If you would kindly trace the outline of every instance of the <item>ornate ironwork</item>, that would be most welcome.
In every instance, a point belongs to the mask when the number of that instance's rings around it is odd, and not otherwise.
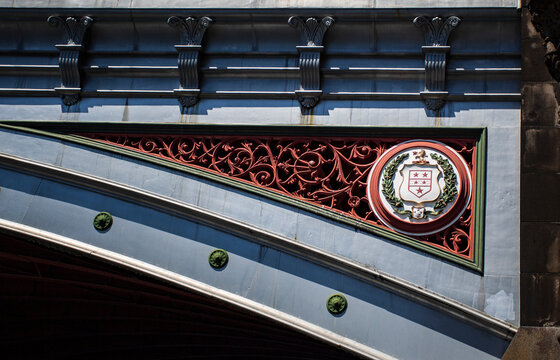
[[[54,26],[60,25],[64,28],[67,40],[67,44],[56,44],[55,46],[59,51],[59,65],[61,76],[61,86],[54,90],[61,94],[62,100],[65,105],[70,106],[75,104],[79,101],[81,89],[81,80],[79,68],[83,49],[83,42],[85,33],[87,29],[93,22],[92,18],[85,16],[79,19],[72,17],[63,18],[59,16],[50,16],[47,21]]]
[[[425,91],[421,93],[423,99],[426,105],[429,110],[439,110],[445,103],[448,93],[445,89],[446,65],[446,55],[450,49],[447,43],[451,31],[458,26],[461,20],[455,16],[450,16],[444,20],[438,16],[430,20],[425,17],[416,17],[413,22],[418,27],[423,28],[425,39],[425,45],[421,47],[425,57]]]
[[[328,28],[334,23],[334,19],[328,16],[319,21],[315,18],[311,17],[306,19],[294,16],[289,18],[288,23],[299,31],[301,38],[302,45],[296,47],[299,54],[300,82],[300,89],[296,90],[296,94],[303,109],[309,110],[317,104],[322,94],[320,76],[320,58],[323,48],[322,43],[324,35]]]
[[[178,96],[178,99],[183,108],[190,107],[198,102],[200,92],[199,83],[199,72],[198,65],[200,53],[202,49],[201,43],[206,30],[212,24],[212,19],[208,17],[202,17],[198,19],[192,17],[182,18],[175,16],[171,16],[168,20],[169,26],[181,29],[181,38],[182,44],[174,46],[178,53],[178,68],[180,76],[180,89],[174,89],[174,93]]]
[[[369,138],[321,138],[249,137],[186,135],[135,135],[79,134],[95,140],[189,166],[205,170],[306,202],[389,230],[375,215],[369,207],[366,188],[368,175],[375,162],[388,148],[410,139],[394,138],[377,139]],[[472,202],[456,224],[443,232],[434,235],[415,237],[420,241],[470,259],[472,254],[473,225],[472,227]],[[474,164],[475,139],[450,139],[444,141],[461,155],[473,174]]]

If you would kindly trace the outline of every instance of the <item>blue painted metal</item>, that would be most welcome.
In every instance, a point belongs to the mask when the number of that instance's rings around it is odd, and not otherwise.
[[[16,209],[0,208],[0,217],[28,226],[68,237],[142,261],[241,296],[315,324],[398,358],[417,358],[410,355],[420,353],[427,358],[443,358],[453,350],[457,359],[495,359],[501,356],[508,344],[506,340],[490,336],[484,331],[467,325],[442,313],[313,263],[286,253],[253,243],[245,239],[168,214],[83,189],[2,169],[0,173],[0,203],[14,204]],[[341,317],[332,317],[325,308],[323,300],[333,292],[343,292],[351,305]],[[230,263],[223,271],[217,272],[207,265],[207,255],[214,248],[226,248],[230,255]],[[101,207],[114,215],[114,224],[109,232],[97,232],[90,226],[91,219]],[[39,185],[30,188],[32,182]]]
[[[127,10],[121,13],[111,1],[98,2],[87,13],[95,18],[83,64],[82,100],[72,107],[63,107],[52,88],[59,85],[58,54],[53,45],[61,41],[60,34],[45,23],[53,5],[19,0],[0,14],[3,34],[0,45],[0,120],[129,123],[174,123],[311,125],[413,127],[465,126],[486,127],[488,136],[485,254],[484,275],[477,274],[436,258],[294,208],[175,171],[57,140],[4,129],[0,130],[0,151],[110,180],[172,198],[278,234],[381,271],[514,324],[519,324],[519,256],[520,26],[515,1],[463,1],[463,8],[444,8],[459,3],[440,0],[427,9],[390,9],[405,4],[401,1],[377,1],[378,9],[367,8],[371,2],[347,1],[348,9],[302,10],[301,16],[335,16],[337,24],[325,35],[321,69],[323,96],[311,114],[303,115],[294,91],[298,89],[297,34],[286,24],[294,9],[243,9],[235,11],[215,9],[222,1],[193,2],[192,16],[211,16],[215,22],[207,32],[200,67],[203,80],[199,103],[182,113],[172,91],[177,85],[177,33],[166,25],[166,10]],[[499,358],[508,343],[438,312],[310,262],[223,232],[94,192],[2,169],[0,173],[0,218],[36,227],[124,254],[204,282],[309,321],[401,359],[440,358],[472,359]],[[438,112],[426,111],[419,92],[424,89],[423,36],[410,22],[417,16],[445,16],[458,15],[463,21],[452,35],[452,48],[447,59],[448,103]],[[325,310],[324,300],[334,292],[344,293],[351,305],[343,317],[334,317]],[[230,262],[224,271],[212,271],[206,259],[213,248],[225,248],[230,254]],[[108,211],[116,217],[110,232],[97,233],[90,222],[98,211]],[[488,306],[502,291],[511,302],[501,302],[498,311]],[[131,7],[153,6],[154,2],[133,1]],[[82,9],[72,1],[71,15],[81,15]],[[59,0],[60,7],[70,6],[70,2]],[[170,9],[180,2],[165,2]],[[313,4],[333,4],[325,0]]]

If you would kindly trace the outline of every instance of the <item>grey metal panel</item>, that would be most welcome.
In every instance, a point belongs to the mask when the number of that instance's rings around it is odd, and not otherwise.
[[[486,19],[474,20],[474,21],[465,16],[457,30],[452,33],[449,39],[449,43],[452,47],[451,54],[472,53],[483,53],[488,52],[493,53],[506,54],[519,51],[520,42],[518,36],[521,32],[520,24],[516,21],[489,21]]]
[[[504,313],[511,317],[503,319],[518,324],[519,264],[518,227],[509,225],[517,218],[519,209],[518,198],[505,195],[515,192],[518,183],[511,181],[507,188],[503,183],[518,172],[518,162],[503,162],[503,171],[491,172],[492,180],[488,184],[488,195],[491,199],[486,209],[485,274],[482,276],[425,254],[334,222],[284,205],[209,182],[152,166],[146,166],[139,162],[72,145],[59,145],[58,141],[43,139],[33,136],[4,131],[0,135],[0,151],[41,161],[117,181],[193,204],[317,247],[381,270],[481,310],[485,310],[485,302],[502,290],[513,299],[512,309],[504,309]],[[519,130],[513,126],[507,116],[495,116],[498,120],[478,119],[475,112],[470,120],[474,126],[494,124],[498,128],[489,130],[489,168],[499,161],[505,150],[516,147]],[[510,210],[504,214],[506,203]],[[510,113],[519,115],[518,109]],[[37,145],[43,149],[38,154]],[[36,144],[33,148],[26,144]]]
[[[1,169],[0,179],[10,179],[11,183],[0,180],[0,186],[11,191],[0,192],[0,202],[12,203],[14,194],[23,194],[29,198],[27,212],[16,217],[7,209],[0,209],[0,217],[14,218],[19,223],[72,238],[146,262],[244,297],[318,325],[326,329],[402,359],[424,359],[445,358],[451,351],[456,359],[493,359],[501,357],[508,343],[493,337],[484,332],[410,301],[294,256],[261,246],[241,238],[151,209],[44,179],[33,192],[28,192],[29,176]],[[324,300],[335,291],[343,292],[349,300],[349,308],[342,316],[334,317],[325,310]],[[208,252],[217,247],[226,248],[230,254],[230,262],[224,270],[216,272],[207,263]],[[94,230],[91,221],[98,210],[110,211],[115,219],[112,227],[108,232],[100,233]]]
[[[26,76],[0,76],[0,87],[5,88],[11,88],[15,89],[19,88],[36,89],[51,89],[55,87],[60,85],[60,77],[55,74],[54,76],[32,76],[34,75]]]
[[[63,33],[55,29],[46,22],[46,17],[36,18],[21,18],[13,17],[4,18],[0,27],[3,35],[0,39],[0,49],[5,50],[32,51],[51,51],[56,54],[55,44],[63,42]],[[43,21],[38,21],[40,19]]]
[[[199,9],[108,11],[100,8],[158,7],[158,2],[120,1],[72,2],[20,1],[0,2],[0,6],[35,6],[44,10],[12,10],[2,13],[0,48],[0,111],[3,120],[42,120],[116,122],[155,122],[237,124],[416,126],[475,126],[488,128],[488,174],[486,226],[485,273],[481,276],[427,255],[290,207],[191,177],[124,158],[50,140],[4,132],[0,135],[0,150],[100,176],[185,201],[346,257],[412,282],[516,324],[519,320],[519,230],[517,226],[519,217],[519,191],[520,41],[519,20],[514,10],[481,9],[494,6],[515,7],[516,1],[380,1],[345,1],[347,8],[363,6],[369,10],[327,9],[301,10],[302,7],[325,5],[330,1],[299,1],[289,3],[294,9],[242,10],[236,12],[209,8],[224,6],[224,1],[188,2]],[[54,3],[66,8],[70,14],[95,13],[83,66],[85,92],[80,103],[69,108],[63,106],[52,88],[60,84],[56,69],[43,66],[58,64],[58,52],[53,45],[62,41],[61,30],[50,27],[45,20]],[[334,15],[336,23],[326,34],[322,62],[324,97],[311,115],[302,115],[294,92],[299,86],[297,55],[298,33],[287,25],[288,15]],[[419,94],[424,88],[423,34],[411,22],[416,15],[437,16],[458,15],[464,20],[450,38],[447,84],[451,99],[437,114],[426,110]],[[170,15],[215,15],[215,21],[206,34],[201,64],[202,92],[200,103],[182,112],[171,90],[178,87],[177,53],[173,47],[179,40],[178,31],[167,26],[166,19]],[[228,6],[275,7],[282,3],[266,1],[228,2]],[[165,7],[179,7],[186,2],[167,1]],[[397,12],[383,7],[404,7]],[[467,94],[488,94],[474,99]],[[410,10],[415,4],[427,9]],[[461,5],[466,8],[436,8]]]

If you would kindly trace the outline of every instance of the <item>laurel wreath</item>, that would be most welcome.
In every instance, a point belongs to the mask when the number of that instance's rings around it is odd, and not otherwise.
[[[457,193],[457,180],[456,175],[451,165],[448,160],[439,155],[432,153],[430,156],[436,161],[443,171],[445,185],[440,195],[436,200],[434,207],[434,211],[425,211],[423,218],[425,218],[429,215],[436,216],[440,214],[443,208],[445,208],[449,202],[453,201]],[[383,175],[382,184],[382,193],[387,201],[390,203],[396,213],[407,216],[412,219],[412,211],[401,209],[405,206],[400,198],[396,196],[393,184],[393,178],[400,164],[410,156],[407,152],[394,158],[386,167]]]
[[[401,199],[396,196],[394,189],[393,182],[393,178],[401,162],[402,162],[409,157],[409,153],[405,153],[394,158],[387,166],[384,172],[382,182],[382,193],[387,201],[391,204],[395,212],[399,214],[407,215],[412,218],[412,212],[408,210],[401,210],[403,203]]]
[[[442,209],[446,207],[449,202],[453,201],[458,192],[456,184],[457,182],[456,175],[451,165],[448,160],[434,153],[433,152],[430,156],[435,160],[442,169],[444,173],[444,179],[445,185],[443,189],[442,194],[437,198],[433,209],[438,211],[429,211],[425,212],[425,215],[439,215]]]

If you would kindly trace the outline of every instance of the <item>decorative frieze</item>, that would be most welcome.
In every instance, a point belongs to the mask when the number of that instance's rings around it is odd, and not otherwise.
[[[50,16],[47,21],[54,26],[61,25],[64,29],[67,40],[66,44],[56,44],[55,46],[59,51],[59,65],[61,77],[61,86],[54,89],[61,95],[63,103],[68,106],[76,104],[80,98],[81,86],[80,65],[82,53],[84,49],[84,36],[87,30],[91,25],[93,21],[92,17],[85,16],[80,18],[70,17],[65,18],[58,16]]]
[[[445,19],[439,17],[435,17],[430,20],[425,17],[416,17],[413,22],[417,27],[422,28],[425,38],[425,45],[421,47],[425,57],[425,91],[420,93],[428,109],[437,111],[443,107],[449,93],[445,90],[446,68],[446,56],[450,49],[447,43],[450,34],[453,29],[458,26],[461,20],[455,16],[451,16]]]
[[[171,16],[168,20],[169,26],[179,28],[181,35],[181,44],[175,45],[178,55],[178,67],[180,78],[180,88],[174,89],[174,93],[178,96],[178,99],[183,108],[192,106],[198,102],[200,92],[199,77],[199,57],[202,50],[202,40],[206,30],[212,22],[212,19],[208,17],[202,17],[198,19],[192,17],[182,18],[175,16]]]
[[[320,74],[320,59],[321,53],[324,48],[322,45],[324,35],[328,28],[334,23],[334,18],[327,16],[320,20],[312,17],[307,19],[293,16],[287,22],[299,31],[302,45],[296,47],[299,54],[300,89],[295,91],[301,106],[305,109],[311,109],[317,104],[322,94]]]
[[[416,241],[441,250],[470,262],[474,260],[475,235],[478,231],[473,221],[475,209],[472,195],[477,186],[475,175],[477,167],[476,153],[479,149],[476,140],[471,138],[445,139],[444,143],[431,140],[416,140],[399,137],[394,138],[261,136],[243,135],[234,136],[210,134],[205,135],[131,134],[82,134],[81,136],[141,154],[144,159],[146,155],[196,169],[197,173],[203,171],[237,181],[246,189],[248,185],[286,197],[335,213],[337,218],[345,217],[359,221],[367,229],[373,228],[376,234],[384,231],[391,238],[404,235],[407,241]]]

